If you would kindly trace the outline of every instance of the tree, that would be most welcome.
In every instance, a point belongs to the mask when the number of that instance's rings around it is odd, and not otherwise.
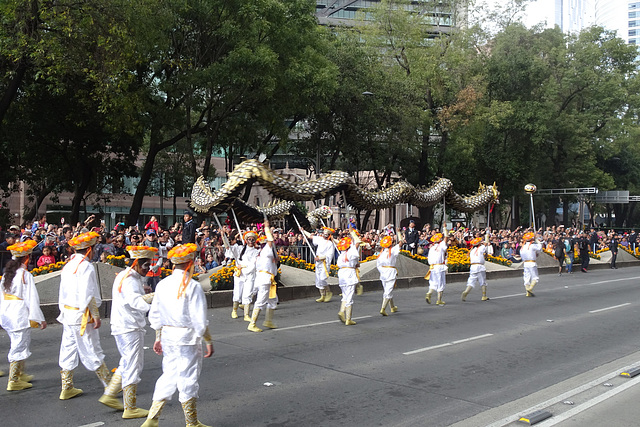
[[[323,55],[323,38],[312,14],[313,5],[305,0],[283,1],[273,0],[249,4],[243,1],[204,0],[181,3],[157,1],[162,10],[150,9],[136,16],[137,37],[147,38],[139,51],[134,83],[130,88],[142,101],[142,115],[139,120],[144,123],[149,142],[145,160],[128,219],[131,224],[137,219],[147,187],[152,176],[156,155],[184,138],[196,144],[195,135],[203,135],[200,141],[205,160],[203,174],[209,174],[209,159],[214,148],[224,146],[230,168],[238,146],[244,150],[273,155],[279,147],[278,141],[285,141],[292,123],[304,116],[311,105],[322,100],[332,81],[332,68]],[[244,131],[239,135],[235,132],[241,127]]]

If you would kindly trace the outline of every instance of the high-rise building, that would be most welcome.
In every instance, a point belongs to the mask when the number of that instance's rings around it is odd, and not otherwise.
[[[590,0],[555,0],[555,25],[557,25],[566,33],[571,33],[578,32],[584,28],[594,23],[593,8]]]
[[[409,11],[424,16],[425,22],[433,27],[433,33],[445,33],[455,26],[466,25],[467,1],[463,0],[451,2],[428,0],[413,0],[404,5]],[[337,26],[342,25],[352,26],[364,23],[369,19],[368,11],[380,4],[380,0],[316,0],[316,15],[321,25]]]

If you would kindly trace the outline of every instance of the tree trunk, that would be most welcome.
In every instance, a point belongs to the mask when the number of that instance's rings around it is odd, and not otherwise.
[[[23,213],[23,220],[28,221],[32,219],[37,219],[39,208],[42,203],[46,197],[50,194],[53,189],[53,185],[49,184],[44,184],[36,191],[36,197],[35,201],[33,205],[29,207],[25,207],[25,211]]]
[[[86,191],[89,186],[93,173],[93,171],[87,163],[83,163],[81,167],[79,179],[75,187],[71,210],[70,224],[75,225],[79,221],[80,213],[80,209],[83,202]],[[85,206],[85,213],[86,211],[86,204]]]
[[[143,166],[143,169],[140,175],[140,180],[136,189],[133,199],[129,214],[127,216],[127,226],[135,225],[137,222],[142,208],[142,204],[145,196],[146,190],[151,179],[152,175],[155,158],[160,151],[157,143],[151,142],[148,154]]]

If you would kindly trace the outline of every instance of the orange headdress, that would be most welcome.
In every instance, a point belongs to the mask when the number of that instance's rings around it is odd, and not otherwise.
[[[393,244],[393,238],[390,236],[384,236],[380,241],[380,246],[383,248],[388,248],[392,246]]]
[[[11,252],[13,257],[16,258],[24,257],[30,255],[32,252],[34,247],[37,246],[37,242],[34,240],[25,240],[27,241],[17,243],[13,245],[8,246],[7,249]]]
[[[79,235],[69,240],[69,245],[76,250],[80,250],[88,248],[96,244],[97,241],[100,236],[97,232],[90,231]]]
[[[443,235],[442,233],[437,233],[431,237],[430,240],[430,241],[434,243],[438,243],[442,241],[444,236]]]
[[[340,251],[344,251],[348,249],[351,246],[352,240],[350,237],[344,237],[339,241],[337,245],[337,249]]]

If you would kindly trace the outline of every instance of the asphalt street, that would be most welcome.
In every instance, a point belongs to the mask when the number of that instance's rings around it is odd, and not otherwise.
[[[246,331],[246,321],[230,319],[230,308],[208,310],[216,354],[205,362],[200,382],[199,417],[204,424],[218,426],[497,426],[524,425],[517,420],[542,409],[554,416],[536,425],[592,425],[637,426],[640,410],[635,408],[640,392],[640,376],[626,379],[618,374],[639,365],[640,267],[630,267],[569,275],[543,275],[533,298],[525,297],[521,277],[489,281],[489,301],[482,303],[478,289],[471,293],[464,303],[459,300],[465,283],[448,284],[444,307],[425,304],[426,287],[396,290],[395,301],[400,311],[383,318],[379,313],[382,290],[356,297],[354,311],[355,326],[345,326],[336,318],[340,303],[336,296],[330,303],[316,303],[312,298],[281,303],[274,319],[280,328],[257,334]],[[60,382],[57,361],[61,327],[55,324],[43,331],[33,331],[32,356],[27,362],[27,371],[36,376],[32,389],[19,392],[0,391],[0,410],[3,426],[100,426],[141,425],[143,420],[122,420],[119,413],[96,402],[103,390],[94,374],[79,366],[75,374],[76,385],[86,393],[68,401],[58,401]],[[146,334],[145,368],[139,389],[138,406],[149,408],[155,381],[161,373],[161,359],[151,349],[154,336],[150,330]],[[162,412],[161,426],[185,425],[177,394]],[[106,320],[100,330],[109,368],[117,366],[118,354]],[[0,348],[6,352],[10,343],[5,332],[0,330]],[[2,362],[0,368],[8,371],[8,363]]]

